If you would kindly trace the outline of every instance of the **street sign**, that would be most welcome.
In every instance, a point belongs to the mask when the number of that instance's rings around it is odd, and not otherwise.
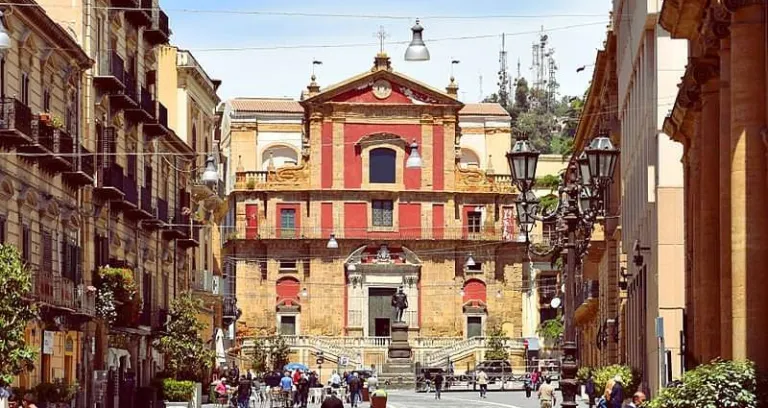
[[[322,358],[317,358],[316,363],[318,365],[320,365],[324,363],[324,359]]]
[[[53,354],[54,342],[54,332],[50,331],[44,331],[43,334],[43,354],[51,355]]]
[[[342,366],[347,366],[349,362],[349,360],[348,356],[341,356],[339,359],[339,364]]]

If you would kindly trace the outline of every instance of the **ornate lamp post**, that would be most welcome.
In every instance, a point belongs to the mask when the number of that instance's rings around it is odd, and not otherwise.
[[[589,146],[575,162],[570,164],[563,176],[558,190],[559,200],[556,208],[550,212],[539,208],[539,202],[534,193],[536,168],[539,154],[532,146],[525,136],[518,136],[512,150],[507,156],[514,183],[521,192],[516,202],[517,217],[529,252],[539,256],[563,257],[565,261],[565,333],[563,347],[564,354],[560,384],[563,394],[562,407],[573,408],[577,406],[575,399],[577,388],[575,377],[578,367],[576,356],[576,331],[573,321],[575,309],[576,280],[575,276],[578,265],[587,251],[595,219],[604,212],[603,194],[612,181],[619,150],[615,148],[608,137],[601,135],[593,140]],[[533,228],[535,221],[552,221],[556,221],[557,235],[551,242],[548,250],[541,252],[532,246],[529,235]]]

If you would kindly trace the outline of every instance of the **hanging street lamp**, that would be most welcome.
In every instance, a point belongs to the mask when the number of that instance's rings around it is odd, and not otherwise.
[[[541,257],[554,255],[565,260],[564,274],[565,282],[563,289],[565,328],[563,348],[564,353],[560,383],[563,395],[562,407],[573,408],[577,406],[575,399],[577,390],[576,375],[578,369],[575,325],[574,321],[576,285],[576,271],[580,267],[582,258],[586,255],[594,223],[604,210],[601,198],[613,180],[613,175],[617,159],[620,153],[607,136],[596,137],[579,157],[569,165],[558,188],[558,206],[549,213],[540,212],[538,199],[533,191],[539,154],[524,135],[520,135],[507,156],[513,183],[521,191],[515,202],[518,222],[524,235],[528,252]],[[556,237],[550,241],[549,249],[542,251],[531,243],[529,237],[536,221],[555,221],[557,226]],[[561,305],[553,299],[553,308]]]
[[[410,147],[410,151],[408,159],[407,158],[405,167],[410,169],[417,168],[422,168],[422,160],[420,155],[418,151],[418,147],[419,147],[418,143],[414,140],[409,146]]]
[[[430,60],[430,55],[422,37],[422,33],[424,29],[421,25],[419,19],[416,19],[415,25],[411,28],[412,34],[412,40],[406,50],[405,55],[405,61],[426,61]]]

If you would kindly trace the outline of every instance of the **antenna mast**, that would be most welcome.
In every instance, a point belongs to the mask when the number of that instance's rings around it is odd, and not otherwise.
[[[499,62],[500,66],[498,74],[499,81],[498,84],[499,89],[498,92],[499,103],[506,109],[508,105],[510,85],[508,76],[507,61],[507,54],[505,46],[505,38],[506,34],[502,32],[502,43],[501,50],[499,54]]]

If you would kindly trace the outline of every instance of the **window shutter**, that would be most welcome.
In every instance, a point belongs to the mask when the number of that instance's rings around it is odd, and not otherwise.
[[[59,243],[60,256],[59,263],[59,267],[60,273],[63,277],[72,279],[69,277],[70,269],[69,257],[70,253],[69,248],[69,244],[66,239],[66,237],[62,237]]]
[[[6,218],[4,217],[0,217],[0,244],[4,244],[6,240]]]
[[[53,265],[52,254],[53,250],[52,239],[50,232],[44,231],[42,235],[43,245],[42,268],[44,272],[48,273],[52,273],[52,263]]]

